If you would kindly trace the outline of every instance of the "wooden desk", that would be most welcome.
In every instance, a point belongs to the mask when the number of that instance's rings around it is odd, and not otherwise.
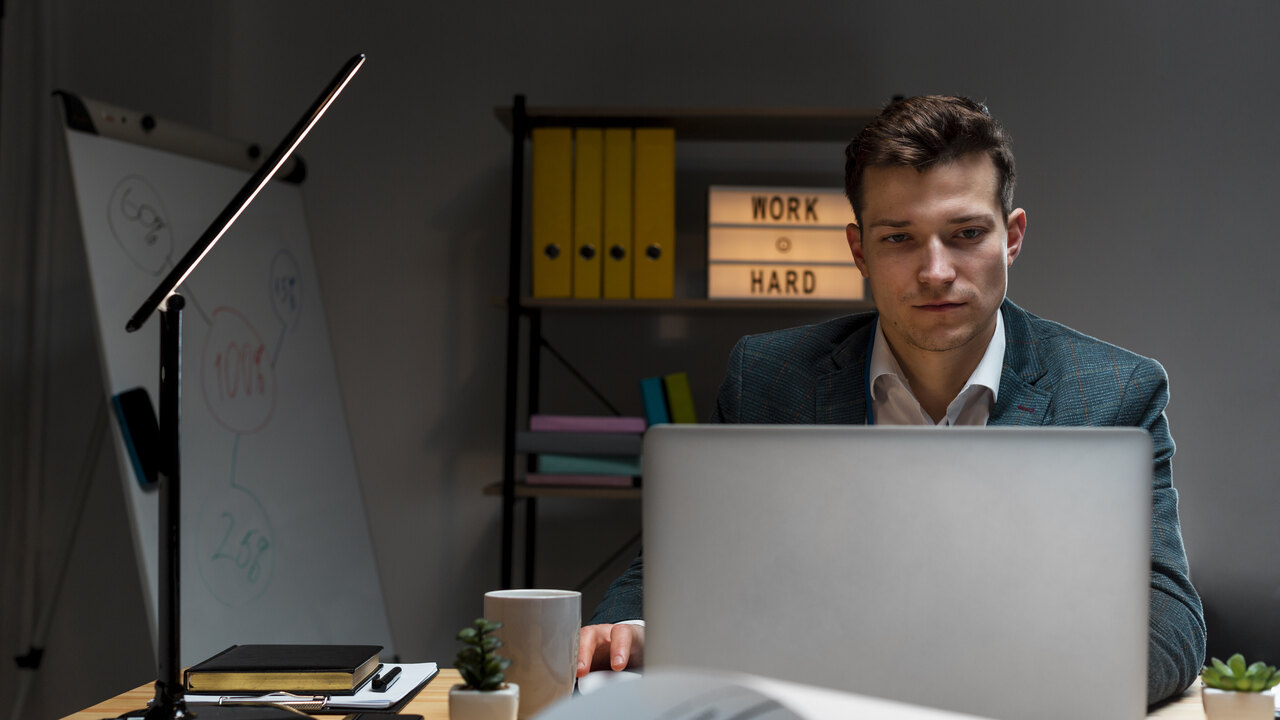
[[[408,714],[421,714],[425,720],[448,720],[448,693],[451,686],[461,682],[460,673],[454,668],[441,668],[439,672],[408,704],[402,712]],[[102,720],[106,718],[115,718],[128,711],[143,708],[155,695],[154,683],[152,682],[81,711],[65,717],[63,720]],[[338,713],[312,716],[326,720],[339,720],[344,716]],[[389,719],[397,716],[387,715]]]
[[[461,681],[458,670],[442,668],[437,676],[430,681],[407,706],[403,712],[422,715],[425,720],[448,720],[448,691],[451,686]],[[142,708],[154,695],[154,685],[150,683],[81,711],[68,716],[62,720],[101,720],[105,718],[114,718],[127,711]],[[1180,697],[1156,710],[1147,717],[1168,720],[1203,720],[1204,715],[1198,681]],[[342,715],[321,715],[313,717],[331,720],[339,719]]]

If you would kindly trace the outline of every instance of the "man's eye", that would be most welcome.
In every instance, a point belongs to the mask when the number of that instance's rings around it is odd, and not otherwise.
[[[886,236],[882,238],[882,241],[891,244],[896,244],[904,242],[908,239],[908,235],[899,233]]]
[[[957,233],[961,238],[968,239],[977,239],[983,236],[985,232],[985,230],[981,228],[966,228]]]

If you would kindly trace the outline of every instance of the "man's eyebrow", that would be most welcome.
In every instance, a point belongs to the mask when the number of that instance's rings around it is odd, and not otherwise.
[[[986,222],[992,224],[996,221],[994,216],[989,213],[977,213],[948,218],[947,224],[962,224],[976,222]],[[875,219],[869,224],[869,228],[883,227],[890,228],[903,228],[910,227],[913,223],[908,220],[886,219]]]
[[[962,224],[979,221],[987,221],[991,223],[995,222],[995,217],[988,213],[980,213],[950,218],[948,221],[949,224]]]

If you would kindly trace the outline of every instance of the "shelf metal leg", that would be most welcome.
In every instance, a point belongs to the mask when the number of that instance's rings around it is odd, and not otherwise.
[[[526,518],[525,525],[524,570],[524,587],[529,588],[535,587],[534,581],[535,565],[537,499],[529,496],[525,501]]]
[[[512,156],[512,172],[510,201],[507,315],[506,384],[503,437],[503,461],[502,551],[500,575],[500,586],[504,589],[512,587],[515,501],[515,441],[519,376],[520,332],[520,294],[522,273],[523,235],[522,223],[523,217],[525,130],[525,104],[523,95],[516,95],[513,107]]]

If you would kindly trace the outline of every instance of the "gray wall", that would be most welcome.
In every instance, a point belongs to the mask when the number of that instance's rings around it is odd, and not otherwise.
[[[480,612],[480,594],[498,581],[499,504],[479,494],[500,472],[504,317],[492,300],[505,294],[509,138],[491,112],[522,91],[533,105],[726,106],[876,106],[895,94],[959,92],[985,99],[1014,135],[1020,178],[1017,201],[1029,214],[1028,242],[1012,273],[1010,297],[1032,311],[1163,361],[1172,377],[1171,425],[1180,445],[1174,469],[1193,574],[1209,605],[1211,651],[1256,653],[1280,662],[1280,573],[1276,564],[1279,444],[1269,441],[1274,428],[1277,286],[1271,275],[1280,258],[1272,212],[1278,192],[1276,134],[1279,6],[1269,1],[1218,4],[1212,11],[1170,2],[1088,3],[793,2],[752,9],[726,3],[434,3],[244,2],[198,10],[136,0],[111,5],[61,0],[59,86],[250,140],[274,141],[349,54],[367,51],[370,63],[302,150],[313,170],[305,186],[312,240],[395,638],[403,658],[450,661],[453,629]],[[729,344],[738,333],[799,320],[786,314],[724,321],[704,317],[628,318],[598,342],[588,331],[598,318],[554,320],[547,333],[629,410],[638,410],[633,383],[639,375],[688,368],[705,415]],[[538,584],[570,586],[637,529],[635,504],[543,502]],[[67,693],[42,682],[36,699],[44,716],[64,713],[150,677],[143,653],[134,652],[98,685]],[[48,653],[98,667],[143,633],[140,613],[93,637],[64,634]],[[787,155],[761,149],[769,174],[839,184],[839,146]],[[753,148],[739,148],[719,160],[697,155],[681,176],[718,177],[722,167],[751,168]],[[549,369],[548,409],[596,411],[557,370]],[[54,623],[69,629],[99,615],[100,596],[64,596]],[[122,523],[96,546],[109,566],[129,567],[127,537]],[[90,334],[60,349],[70,366],[94,368]],[[625,337],[650,336],[656,358],[650,365],[629,359]],[[63,286],[61,303],[89,302],[82,288]],[[120,504],[106,493],[89,510],[102,515]],[[77,413],[70,398],[50,411],[66,418]],[[602,587],[588,586],[587,612]],[[77,444],[49,452],[79,453]],[[0,689],[13,687],[8,668]]]

